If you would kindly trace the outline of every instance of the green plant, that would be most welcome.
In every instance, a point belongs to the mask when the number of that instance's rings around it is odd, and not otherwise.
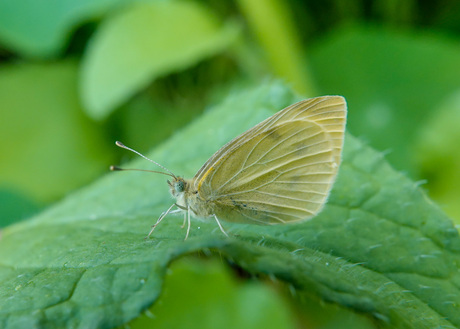
[[[459,328],[459,232],[443,210],[458,224],[458,131],[459,5],[454,1],[433,2],[373,0],[366,2],[333,0],[328,2],[264,0],[214,1],[99,0],[95,1],[16,0],[0,3],[0,228],[0,328],[97,327],[207,327],[291,327],[334,328],[340,327]],[[149,241],[143,239],[157,216],[171,204],[164,177],[142,173],[107,173],[109,164],[123,164],[130,155],[112,145],[117,139],[149,155],[178,174],[191,177],[211,154],[232,138],[295,100],[327,94],[345,95],[349,106],[346,142],[340,174],[326,208],[315,218],[302,224],[267,227],[223,223],[232,236],[227,240],[212,222],[193,222],[191,238],[183,243],[182,217],[168,216]],[[128,167],[151,168],[149,163],[138,159]],[[439,208],[427,196],[437,201]]]
[[[317,294],[322,298],[372,315],[392,328],[408,328],[457,327],[460,323],[457,310],[460,296],[457,285],[460,247],[458,232],[438,208],[430,202],[416,184],[391,168],[380,155],[348,134],[339,176],[326,208],[312,220],[301,224],[270,226],[224,224],[233,237],[225,238],[212,222],[194,223],[191,239],[183,242],[184,233],[179,228],[182,218],[167,217],[151,240],[143,239],[154,218],[171,203],[163,176],[156,175],[146,178],[144,173],[114,173],[73,195],[34,219],[5,229],[0,247],[2,256],[2,326],[14,328],[19,325],[57,327],[67,326],[108,327],[121,324],[135,317],[158,297],[168,264],[179,256],[207,249],[219,252],[249,273],[271,275],[292,285],[296,290]],[[296,99],[288,89],[277,83],[269,83],[251,91],[235,94],[157,148],[150,156],[177,172],[189,176],[218,146],[281,107],[288,105]],[[133,166],[143,168],[150,164],[137,161]]]

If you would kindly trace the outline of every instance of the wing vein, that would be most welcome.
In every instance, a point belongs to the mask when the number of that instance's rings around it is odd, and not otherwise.
[[[224,187],[233,180],[239,175],[240,175],[243,170],[246,170],[252,167],[257,164],[265,164],[263,163],[259,163],[256,161],[246,167],[242,167],[235,173],[224,183],[220,186],[218,187],[217,191],[221,190]],[[302,157],[297,158],[291,161],[281,164],[271,170],[275,171],[279,168],[283,166],[289,165],[291,163],[305,158],[312,157],[316,156],[320,154],[324,154],[330,151],[331,150],[324,150],[326,151],[309,154],[308,154]],[[275,147],[272,147],[259,158],[259,160],[268,154]],[[291,137],[296,134],[292,134],[294,135],[289,136],[282,141],[277,144],[276,146],[283,142],[287,139]],[[267,163],[269,162],[283,157],[284,155],[280,157],[266,162]],[[267,171],[263,171],[263,174],[267,173]]]

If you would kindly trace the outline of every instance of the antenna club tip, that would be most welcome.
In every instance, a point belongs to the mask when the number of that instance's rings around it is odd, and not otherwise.
[[[118,141],[116,141],[115,144],[120,147],[125,147],[125,146],[122,142]]]
[[[120,171],[123,170],[119,167],[111,165],[110,168],[111,171]]]

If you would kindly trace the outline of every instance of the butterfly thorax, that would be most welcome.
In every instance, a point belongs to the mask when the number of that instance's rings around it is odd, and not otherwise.
[[[190,209],[194,215],[198,216],[203,218],[208,217],[214,214],[213,204],[201,198],[198,192],[193,183],[193,180],[187,180],[180,177],[176,177],[172,182],[168,181],[169,186],[171,195],[176,199],[176,203],[182,210]]]

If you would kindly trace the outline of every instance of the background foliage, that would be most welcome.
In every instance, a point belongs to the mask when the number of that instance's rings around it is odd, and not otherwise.
[[[264,94],[255,86],[269,86],[266,80],[276,76],[305,98],[331,93],[345,95],[349,106],[348,131],[385,155],[390,164],[414,181],[423,183],[422,187],[455,222],[459,223],[460,141],[460,47],[458,43],[460,28],[460,5],[455,1],[315,1],[241,0],[233,2],[207,1],[153,1],[105,0],[89,1],[0,1],[0,155],[0,225],[4,227],[47,210],[41,217],[56,221],[72,218],[97,218],[100,225],[114,225],[112,216],[135,223],[119,228],[143,232],[162,207],[149,208],[143,203],[168,196],[161,179],[154,181],[156,193],[142,196],[149,178],[139,178],[139,194],[115,193],[109,188],[101,190],[90,188],[91,193],[106,193],[110,202],[100,206],[70,193],[105,174],[108,165],[123,162],[128,156],[113,145],[113,140],[119,140],[145,153],[156,146],[165,149],[163,141],[172,136],[176,142],[165,156],[156,158],[172,169],[194,174],[207,156],[186,157],[177,132],[215,105],[233,101],[233,108],[223,106],[230,131],[213,130],[217,145],[207,145],[210,153],[237,133],[244,111],[255,122],[273,111],[285,106],[288,98],[278,97],[271,88],[266,91],[267,103],[253,102],[244,92],[254,95]],[[365,328],[388,321],[388,317],[351,303],[329,297],[315,286],[285,286],[264,270],[244,266],[236,256],[237,271],[232,272],[221,262],[195,255],[174,265],[166,280],[164,294],[148,313],[136,319],[131,325],[144,327],[146,322],[166,326],[181,313],[174,326],[197,322],[199,327],[217,323],[230,323],[227,318],[239,319],[233,325],[266,328],[267,323],[283,323],[287,329],[302,326],[333,328],[344,323]],[[26,236],[38,243],[40,234],[50,239],[48,229],[32,231],[34,220],[6,228],[0,241],[0,263],[5,266],[2,278],[10,278],[21,265],[14,250],[25,255],[35,247],[33,243],[17,248]],[[350,245],[333,246],[314,240],[310,247],[358,264],[373,241],[342,255],[337,251]],[[33,297],[39,287],[39,296],[46,296],[46,284],[56,284],[52,279],[41,281],[29,271],[21,283],[11,281],[12,287],[29,287],[21,298]],[[60,243],[53,241],[66,232],[55,226],[53,239],[44,241],[53,245],[40,249],[43,259],[39,266],[48,269]],[[347,186],[351,194],[371,195],[377,186],[387,184],[391,179],[372,185],[369,176],[363,189],[351,189],[360,179],[352,175],[350,179],[342,178],[343,190]],[[458,267],[458,261],[448,258],[458,252],[453,232],[451,246],[441,243],[441,258]],[[130,206],[121,215],[111,211],[106,223],[97,216],[124,199]],[[144,304],[133,304],[132,316],[111,323],[118,326],[149,305],[144,299]],[[108,249],[88,249],[89,260],[97,262]],[[388,273],[383,264],[389,260],[382,256],[370,269],[379,273]],[[423,304],[438,303],[420,292],[415,296]],[[457,282],[438,289],[454,296]],[[129,236],[116,241],[103,238],[104,243],[131,244]],[[390,279],[411,291],[401,275]],[[176,296],[200,296],[195,305]],[[66,264],[65,255],[53,264],[57,271]],[[408,238],[407,250],[417,249],[416,239]],[[40,310],[47,298],[34,297]],[[455,298],[440,297],[439,304],[453,302]],[[183,233],[175,226],[173,236],[180,240]],[[150,290],[150,304],[161,290]],[[447,222],[441,213],[432,216],[441,223]],[[54,209],[67,209],[59,215],[49,217]],[[263,315],[266,309],[273,309],[269,321]],[[448,267],[438,276],[443,277],[455,269]],[[202,147],[203,140],[194,140],[197,150]],[[4,290],[0,298],[7,300],[10,292]],[[290,284],[298,281],[275,275]],[[217,248],[227,256],[234,255],[224,248]],[[90,317],[82,316],[79,320],[94,323]],[[144,242],[136,234],[131,243]],[[347,308],[370,314],[363,317]],[[413,220],[421,215],[403,213]],[[322,303],[317,300],[334,301],[340,305]],[[185,248],[176,255],[200,248]],[[429,247],[418,255],[431,255]],[[65,208],[65,202],[74,202],[73,208]],[[72,319],[72,314],[62,313],[61,317]],[[220,119],[206,123],[214,127]],[[395,201],[388,195],[387,206]],[[448,223],[442,229],[451,232]],[[77,243],[77,235],[68,244]],[[420,286],[434,287],[421,281]],[[180,165],[181,157],[188,160]]]

